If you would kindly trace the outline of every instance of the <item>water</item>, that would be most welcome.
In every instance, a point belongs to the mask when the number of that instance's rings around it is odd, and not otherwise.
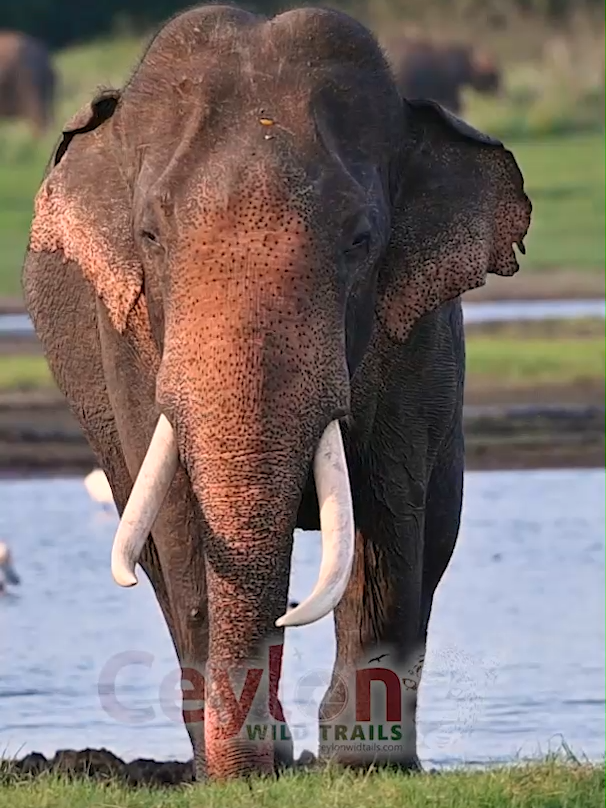
[[[461,539],[435,601],[426,671],[420,697],[420,757],[431,765],[511,760],[514,755],[532,755],[558,749],[562,736],[577,754],[600,760],[604,754],[604,470],[468,473]],[[112,582],[108,559],[117,518],[89,500],[80,479],[0,481],[0,536],[10,540],[23,585],[18,596],[0,600],[0,748],[10,753],[105,746],[127,759],[139,756],[188,759],[191,751],[178,711],[178,675],[172,647],[150,587],[142,575],[139,587],[123,591]],[[321,681],[331,669],[334,652],[332,621],[329,616],[314,626],[288,630],[282,695],[296,740],[296,751],[316,747],[315,715],[324,687],[307,694],[296,684],[305,672],[316,671]],[[311,591],[319,565],[319,535],[301,532],[296,535],[291,597],[299,601]],[[98,691],[100,679],[104,684],[103,708]]]
[[[0,315],[0,334],[9,335],[17,335],[28,334],[34,329],[31,320],[27,315],[19,314],[10,314],[8,315]]]
[[[465,321],[469,323],[556,319],[571,319],[585,317],[600,318],[604,319],[606,315],[606,305],[604,300],[589,299],[583,300],[508,301],[477,303],[465,303],[463,307],[464,311]],[[31,332],[32,326],[30,319],[25,315],[0,315],[0,334],[26,334]]]
[[[606,305],[604,300],[591,299],[587,300],[541,300],[502,301],[478,303],[465,303],[463,306],[465,323],[505,322],[524,320],[528,321],[562,319],[590,318],[599,318],[604,319],[606,314]]]

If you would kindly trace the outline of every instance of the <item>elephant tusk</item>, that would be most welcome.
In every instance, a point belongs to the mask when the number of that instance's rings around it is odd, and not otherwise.
[[[178,451],[174,429],[166,417],[162,414],[159,419],[146,454],[134,484],[115,536],[111,556],[111,567],[113,578],[120,586],[129,587],[137,584],[135,568],[146,541],[175,475],[178,463]]]
[[[316,622],[331,612],[338,604],[343,596],[351,575],[353,564],[355,541],[355,526],[349,477],[339,422],[335,420],[328,425],[318,446],[314,459],[314,474],[320,510],[320,523],[322,535],[322,558],[318,581],[310,596],[295,608],[287,612],[276,621],[276,626],[283,627],[302,626]]]

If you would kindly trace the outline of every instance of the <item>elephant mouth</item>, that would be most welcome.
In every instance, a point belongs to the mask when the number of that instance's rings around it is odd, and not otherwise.
[[[322,541],[322,558],[317,583],[310,595],[295,608],[282,615],[276,622],[277,627],[288,627],[308,625],[321,619],[335,608],[343,596],[351,575],[354,555],[355,529],[350,483],[340,427],[338,420],[333,420],[327,426],[316,449],[313,462],[313,470],[319,506]],[[159,418],[145,457],[120,521],[114,540],[111,557],[111,568],[114,579],[119,586],[128,587],[138,584],[135,567],[175,475],[180,460],[175,432],[169,420],[162,414]]]

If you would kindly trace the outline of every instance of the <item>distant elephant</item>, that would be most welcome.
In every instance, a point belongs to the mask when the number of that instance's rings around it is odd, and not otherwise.
[[[357,718],[343,688],[370,659],[384,654],[392,672],[420,671],[434,592],[451,557],[459,528],[464,464],[462,425],[464,350],[461,293],[484,284],[489,272],[510,277],[519,269],[515,252],[530,224],[531,206],[516,159],[500,144],[431,103],[402,101],[382,51],[368,29],[341,12],[311,8],[292,10],[268,19],[231,6],[208,6],[179,13],[158,32],[124,89],[100,93],[66,125],[36,199],[23,275],[24,299],[53,373],[110,483],[121,520],[112,549],[112,575],[123,587],[135,584],[137,562],[152,582],[187,682],[204,673],[204,714],[183,707],[199,776],[223,779],[290,763],[292,748],[277,692],[284,627],[310,624],[335,611],[337,651],[333,680],[320,711],[322,739],[339,724],[337,743],[320,751],[350,765],[385,763],[416,769],[415,688],[407,689],[401,742],[365,754],[348,751]],[[317,586],[309,597],[287,613],[293,530],[322,530],[322,562]],[[250,735],[252,723],[281,729],[275,738]]]
[[[36,136],[41,136],[52,123],[57,85],[57,78],[50,54],[44,43],[21,32],[7,31],[0,31],[0,118],[16,118],[27,120],[31,125]]]
[[[458,115],[462,109],[462,91],[467,85],[479,93],[494,94],[500,90],[501,84],[500,71],[490,56],[469,46],[454,44],[440,44],[422,40],[403,38],[392,46],[392,59],[398,87],[403,96],[408,99],[431,99]]]

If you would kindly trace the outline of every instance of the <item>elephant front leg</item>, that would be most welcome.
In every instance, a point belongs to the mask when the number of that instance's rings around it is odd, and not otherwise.
[[[204,716],[204,681],[208,656],[208,607],[204,563],[200,537],[192,535],[186,530],[174,526],[185,523],[174,522],[170,528],[157,525],[154,531],[155,539],[160,546],[158,554],[170,609],[161,608],[166,619],[169,611],[170,618],[167,622],[180,667],[180,683],[182,698],[182,717],[192,744],[195,776],[198,780],[206,777],[206,762]]]
[[[345,596],[335,611],[337,654],[331,684],[320,708],[320,756],[346,766],[393,765],[403,769],[421,769],[417,753],[416,724],[417,694],[425,649],[423,636],[420,631],[423,566],[423,517],[417,512],[414,517],[401,525],[399,531],[388,519],[376,519],[374,528],[364,525],[357,531],[354,570]]]

